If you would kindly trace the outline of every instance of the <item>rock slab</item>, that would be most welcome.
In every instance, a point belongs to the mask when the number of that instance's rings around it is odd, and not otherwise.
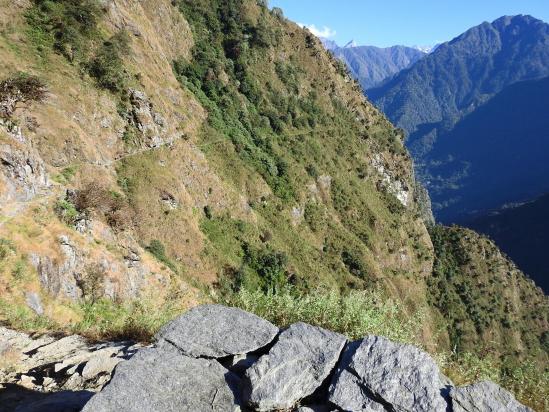
[[[109,384],[89,401],[82,412],[111,412],[160,411],[164,412],[201,411],[231,412],[240,410],[237,394],[238,378],[220,365],[217,361],[208,359],[196,359],[183,355],[175,349],[166,346],[162,348],[148,348],[140,351],[128,361],[121,364],[116,368],[115,373]]]
[[[512,394],[495,384],[489,381],[484,381],[470,385],[451,389],[450,395],[454,412],[533,412],[531,409],[519,403]]]
[[[267,354],[262,356],[259,360],[246,371],[243,396],[246,402],[257,411],[264,411],[288,409],[295,406],[297,402],[311,394],[319,387],[335,367],[346,342],[346,338],[339,334],[303,323],[296,323],[281,333],[278,340]]]
[[[185,355],[196,358],[200,357],[219,358],[233,355],[244,354],[255,351],[271,343],[278,333],[279,329],[267,321],[252,314],[236,308],[225,307],[221,305],[201,305],[190,310],[166,325],[157,335],[157,341],[166,341],[177,347]]]
[[[448,407],[446,396],[451,383],[443,376],[432,358],[414,346],[398,344],[381,337],[369,336],[362,340],[349,345],[344,354],[329,389],[329,400],[346,411],[382,411],[386,409],[393,411],[446,412]]]

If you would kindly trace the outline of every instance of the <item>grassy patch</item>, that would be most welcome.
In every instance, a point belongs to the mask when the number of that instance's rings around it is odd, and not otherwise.
[[[54,176],[53,179],[56,182],[63,185],[66,185],[70,183],[78,170],[78,166],[74,165],[73,165],[63,168],[60,173]]]
[[[86,303],[76,308],[82,315],[82,320],[71,327],[72,331],[93,339],[104,340],[102,339],[123,340],[128,339],[141,342],[151,342],[160,327],[178,315],[182,310],[175,299],[160,306],[153,304],[152,299],[144,299],[122,303],[116,303],[107,299],[101,299],[93,303]]]
[[[7,301],[6,299],[0,298],[0,321],[7,326],[16,330],[31,331],[38,331],[43,332],[55,330],[59,330],[60,326],[45,316],[41,316],[37,315],[25,305]]]
[[[93,41],[99,37],[97,25],[103,14],[98,0],[34,0],[32,6],[27,12],[26,16],[29,27],[29,37],[39,52],[44,54],[50,47],[64,56],[70,61],[77,61],[86,57]]]
[[[375,292],[361,291],[353,291],[344,295],[340,295],[333,292],[319,292],[303,294],[288,288],[275,293],[243,289],[226,299],[226,303],[246,310],[266,319],[281,327],[285,327],[293,323],[300,321],[341,333],[352,339],[358,339],[368,335],[376,335],[385,336],[395,341],[420,345],[419,332],[424,318],[420,312],[410,317],[406,316],[402,305]]]

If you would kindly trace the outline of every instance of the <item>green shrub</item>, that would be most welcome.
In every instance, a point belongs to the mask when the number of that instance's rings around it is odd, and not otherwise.
[[[103,13],[98,0],[33,0],[33,4],[26,14],[26,18],[30,29],[30,37],[34,42],[39,51],[43,51],[46,47],[51,47],[71,61],[80,60],[86,56],[90,47],[91,41],[99,36],[97,25]]]
[[[77,285],[80,289],[82,293],[82,297],[85,302],[93,304],[99,300],[103,296],[104,292],[103,287],[106,274],[105,270],[100,264],[94,264],[88,266],[83,274],[77,278]]]
[[[326,225],[326,216],[325,207],[321,204],[314,202],[309,202],[305,205],[304,214],[304,220],[309,226],[312,231],[318,232],[324,229]]]
[[[54,206],[54,210],[59,218],[65,223],[70,226],[74,225],[79,215],[79,213],[74,204],[68,200],[64,199],[59,199]]]
[[[59,174],[54,177],[54,180],[58,183],[65,185],[71,182],[72,178],[73,178],[77,171],[77,166],[71,165],[72,166],[65,167]]]
[[[16,249],[12,241],[7,239],[1,238],[0,239],[0,261],[1,261],[5,259],[14,253],[15,253]]]
[[[13,277],[16,281],[20,281],[24,279],[26,276],[27,264],[25,258],[21,258],[16,261],[16,262],[11,272],[11,273]]]
[[[179,272],[177,265],[167,256],[164,244],[160,241],[155,239],[150,242],[149,246],[146,246],[145,249],[151,253],[157,260],[164,264],[174,272],[177,273]]]

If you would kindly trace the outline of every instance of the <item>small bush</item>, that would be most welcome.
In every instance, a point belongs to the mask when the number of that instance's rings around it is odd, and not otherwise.
[[[54,179],[56,182],[64,185],[70,183],[70,182],[76,173],[77,171],[77,167],[75,166],[69,166],[65,168],[59,174],[54,177]]]
[[[46,84],[36,76],[30,75],[23,73],[18,74],[0,82],[0,117],[7,118],[11,118],[17,108],[18,104],[27,104],[31,102],[42,102],[46,99],[47,91]]]
[[[98,264],[94,264],[87,267],[84,274],[80,275],[77,280],[77,285],[80,289],[82,293],[82,297],[84,301],[93,304],[99,300],[103,295],[103,287],[106,273],[103,267]]]
[[[74,204],[75,208],[80,212],[87,212],[94,210],[102,214],[110,226],[115,229],[122,230],[127,228],[133,224],[133,212],[124,197],[118,193],[110,190],[103,186],[89,182],[82,189],[77,191],[71,200]]]
[[[15,264],[11,272],[12,276],[15,280],[15,281],[19,281],[23,280],[26,276],[27,265],[26,264],[26,260],[22,259],[18,259]]]
[[[164,244],[160,241],[155,239],[150,242],[149,246],[144,248],[151,253],[157,260],[164,264],[177,274],[178,272],[178,268],[172,260],[167,256]]]
[[[318,232],[324,229],[326,225],[326,215],[325,210],[323,205],[313,202],[309,202],[305,205],[304,214],[304,219],[305,221],[313,232]]]
[[[12,241],[8,240],[9,239],[0,238],[0,261],[4,260],[5,259],[11,255],[16,251],[15,247]]]

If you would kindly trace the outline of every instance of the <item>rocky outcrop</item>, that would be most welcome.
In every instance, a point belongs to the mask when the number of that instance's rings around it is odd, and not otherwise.
[[[349,345],[330,386],[329,400],[344,410],[363,410],[366,404],[366,410],[381,411],[389,405],[394,411],[445,411],[448,406],[447,394],[452,383],[441,374],[435,362],[431,357],[414,346],[398,344],[381,337],[369,336],[360,341]]]
[[[485,381],[459,388],[453,388],[450,392],[450,396],[452,400],[453,412],[467,412],[490,411],[528,412],[530,409],[516,401],[516,400],[511,394],[492,382]]]
[[[130,88],[129,97],[131,106],[129,123],[138,130],[142,138],[142,144],[148,148],[155,148],[167,144],[171,144],[175,140],[175,136],[168,136],[168,131],[166,121],[154,108],[152,103],[148,97],[144,92]]]
[[[153,411],[178,412],[183,410],[190,411],[239,411],[237,392],[239,379],[215,360],[189,357],[182,354],[173,347],[144,349],[130,360],[117,368],[115,377],[105,390],[93,397],[82,411],[86,412],[137,411]],[[135,371],[147,371],[146,376]]]
[[[123,254],[123,260],[121,261],[111,254],[104,252],[93,254],[85,243],[79,242],[74,237],[64,234],[57,237],[59,252],[57,257],[35,253],[30,253],[30,261],[36,269],[42,288],[48,292],[51,296],[67,298],[74,302],[85,297],[86,293],[94,293],[112,299],[122,298],[127,299],[137,298],[144,289],[152,282],[167,282],[167,276],[161,273],[153,272],[149,266],[142,261],[139,248],[131,244],[120,247]],[[120,244],[125,240],[118,239]]]
[[[19,348],[26,373],[15,372],[2,376],[4,382],[17,382],[20,386],[43,385],[38,389],[48,391],[45,382],[55,382],[55,389],[71,389],[77,392],[59,392],[51,396],[24,402],[16,410],[58,410],[78,410],[82,406],[84,412],[183,411],[279,411],[322,412],[342,411],[387,412],[450,412],[527,412],[531,410],[516,401],[513,395],[491,382],[484,382],[457,388],[440,371],[431,357],[414,346],[395,343],[381,337],[368,336],[361,340],[349,343],[339,334],[302,323],[294,324],[281,332],[269,322],[238,309],[214,305],[203,305],[189,311],[164,327],[159,333],[155,346],[141,349],[131,358],[137,347],[126,343],[90,345],[77,335],[58,339],[43,337],[36,339],[0,328],[3,343],[0,352],[13,344]],[[110,383],[103,387],[116,365]],[[99,392],[92,397],[83,389]]]
[[[77,335],[62,337],[45,336],[35,337],[0,327],[0,390],[0,405],[7,405],[7,410],[28,411],[45,410],[79,410],[91,396],[93,391],[99,390],[110,380],[111,374],[116,365],[123,360],[128,359],[142,346],[129,342],[91,343]],[[48,397],[44,395],[52,392],[56,394]],[[71,405],[77,406],[71,409]]]
[[[42,160],[35,150],[20,145],[14,142],[14,144],[0,144],[0,206],[8,206],[18,202],[28,202],[49,187],[50,183],[45,166]]]

